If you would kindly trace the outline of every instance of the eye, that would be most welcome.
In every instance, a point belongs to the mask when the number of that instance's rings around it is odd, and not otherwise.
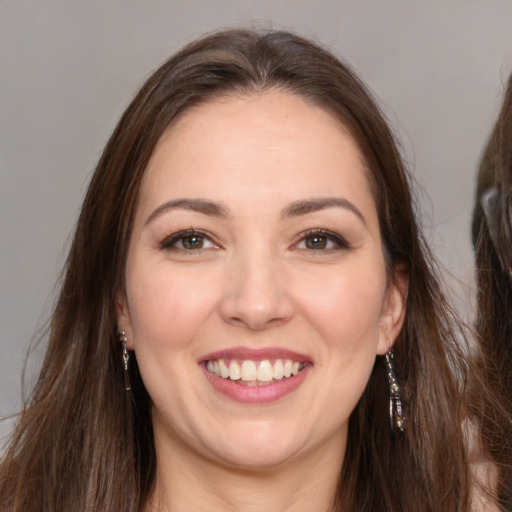
[[[325,230],[310,230],[302,234],[302,239],[294,246],[299,249],[318,251],[322,252],[326,252],[344,249],[349,249],[350,247],[347,241],[341,236],[335,233]]]
[[[305,246],[307,249],[320,250],[324,250],[329,247],[329,242],[332,246],[333,242],[323,235],[316,234],[309,236],[304,239]]]
[[[160,245],[161,249],[177,251],[195,251],[219,247],[209,238],[207,234],[199,230],[190,229],[177,232],[165,238]]]

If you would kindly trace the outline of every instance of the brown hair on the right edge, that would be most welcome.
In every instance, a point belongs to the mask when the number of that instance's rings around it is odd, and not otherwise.
[[[410,277],[406,316],[403,328],[395,344],[396,372],[402,388],[407,427],[404,435],[390,431],[386,373],[383,357],[378,357],[369,383],[350,420],[347,450],[339,478],[337,497],[333,510],[347,512],[463,512],[469,510],[470,488],[462,426],[466,411],[462,405],[465,371],[464,351],[458,344],[459,326],[440,289],[433,260],[422,237],[415,214],[407,174],[394,138],[374,100],[353,72],[327,51],[290,33],[235,30],[213,34],[190,44],[165,63],[148,79],[122,117],[102,155],[84,201],[66,266],[61,292],[51,322],[47,353],[38,383],[22,414],[0,467],[0,495],[4,509],[13,512],[115,511],[134,512],[143,510],[154,483],[156,458],[153,444],[149,397],[134,363],[131,368],[132,394],[125,393],[114,310],[115,291],[123,286],[125,260],[138,191],[147,163],[160,137],[181,112],[223,94],[254,92],[277,88],[305,98],[334,115],[351,134],[363,154],[375,197],[390,280],[396,268],[405,267]]]
[[[491,395],[483,395],[475,390],[475,407],[481,416],[481,438],[484,453],[490,456],[497,466],[499,476],[497,492],[500,505],[507,511],[512,511],[512,75],[510,75],[501,110],[482,159],[479,170],[477,196],[473,215],[473,241],[475,248],[476,274],[478,288],[477,319],[476,325],[480,344],[480,361]]]

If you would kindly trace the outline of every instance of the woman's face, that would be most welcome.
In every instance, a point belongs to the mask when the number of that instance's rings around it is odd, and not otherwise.
[[[310,455],[343,458],[348,419],[368,381],[377,354],[385,354],[401,326],[403,302],[395,286],[388,286],[377,213],[365,172],[363,159],[353,140],[330,114],[294,95],[273,91],[257,95],[225,97],[187,111],[164,135],[154,151],[141,186],[127,260],[125,293],[119,291],[116,305],[119,329],[126,332],[152,403],[156,448],[244,467],[269,467]]]

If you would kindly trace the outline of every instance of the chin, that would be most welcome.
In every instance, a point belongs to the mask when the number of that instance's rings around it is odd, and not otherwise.
[[[262,472],[275,469],[286,464],[292,459],[295,454],[292,450],[287,450],[283,449],[277,450],[275,449],[262,451],[257,448],[246,449],[238,447],[236,450],[225,450],[218,454],[217,460],[223,465],[242,470],[256,472],[260,471]]]
[[[230,432],[225,436],[217,436],[215,445],[212,450],[216,459],[221,461],[226,465],[249,470],[260,470],[271,469],[280,465],[285,464],[299,452],[303,442],[292,435],[293,429],[284,430],[272,428],[269,424],[264,427],[259,426],[253,427],[238,427],[235,433]]]

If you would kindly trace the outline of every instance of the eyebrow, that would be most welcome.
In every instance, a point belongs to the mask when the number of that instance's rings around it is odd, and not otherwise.
[[[350,201],[344,198],[338,197],[327,197],[325,198],[321,198],[303,201],[303,200],[294,202],[287,207],[282,213],[282,217],[294,217],[308,214],[314,212],[329,208],[340,207],[348,210],[355,214],[362,222],[366,227],[367,223],[365,218],[359,209]]]
[[[362,222],[366,226],[366,220],[360,210],[351,202],[345,198],[335,197],[327,197],[308,200],[300,200],[292,203],[284,209],[281,216],[284,218],[300,216],[326,209],[336,207],[340,207],[348,210],[354,213]],[[204,199],[175,199],[167,202],[161,205],[154,210],[145,221],[145,225],[149,224],[166,211],[174,209],[183,209],[195,211],[205,215],[223,218],[227,218],[231,216],[230,212],[225,206],[220,203]]]
[[[219,203],[213,201],[202,199],[175,199],[167,202],[161,205],[154,210],[145,221],[145,225],[149,224],[166,211],[174,209],[183,209],[195,211],[205,215],[223,218],[226,218],[230,216],[229,212],[226,207]]]

